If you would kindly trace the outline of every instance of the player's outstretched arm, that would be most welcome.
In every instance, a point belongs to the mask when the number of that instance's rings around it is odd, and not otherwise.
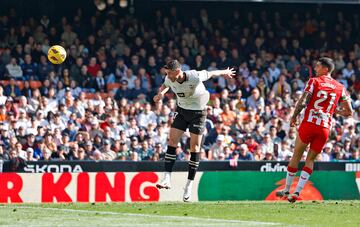
[[[229,79],[233,77],[231,76],[234,76],[236,72],[234,69],[235,68],[229,68],[229,67],[225,70],[219,70],[209,71],[208,73],[209,79],[213,77],[219,76],[223,75],[224,77]]]
[[[158,102],[163,99],[164,96],[169,89],[169,87],[164,86],[166,85],[161,85],[158,91],[158,94],[153,97],[154,102]]]
[[[353,111],[350,100],[348,99],[342,102],[340,102],[340,105],[337,109],[336,107],[335,113],[342,116],[347,117],[351,117],[353,115]]]
[[[295,127],[297,124],[297,118],[300,113],[301,112],[303,108],[305,108],[309,101],[311,97],[311,93],[308,92],[304,92],[296,104],[294,112],[291,118],[290,126],[293,127]]]

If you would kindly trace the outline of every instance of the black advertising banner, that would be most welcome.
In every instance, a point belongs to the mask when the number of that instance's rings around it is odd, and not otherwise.
[[[97,162],[93,161],[68,161],[64,162],[58,161],[53,161],[49,162],[45,161],[38,161],[34,162],[27,162],[26,166],[16,169],[15,172],[35,173],[56,172],[146,172],[153,171],[160,172],[164,170],[164,162],[152,162],[144,161],[140,162],[126,161],[101,161]],[[205,162],[200,162],[199,171],[249,171],[272,172],[285,172],[287,167],[287,162],[265,161],[258,161],[254,162],[248,161],[203,161]],[[360,171],[360,162],[316,162],[314,168],[315,171],[346,171],[353,172]],[[185,161],[177,161],[174,167],[174,172],[188,171],[188,163]],[[5,161],[2,168],[3,172],[14,172],[14,168],[11,167],[9,162]],[[300,169],[305,163],[300,163]]]

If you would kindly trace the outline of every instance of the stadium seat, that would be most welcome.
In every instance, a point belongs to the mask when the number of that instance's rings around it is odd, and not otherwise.
[[[86,99],[94,99],[95,95],[95,93],[86,93],[85,95]]]
[[[0,80],[0,84],[3,86],[5,86],[9,84],[9,81],[7,80],[2,80],[1,82]]]
[[[16,85],[19,86],[20,89],[23,89],[24,87],[24,82],[22,81],[16,81]],[[5,87],[6,86],[10,83],[9,82],[8,80],[2,80],[1,82],[0,80],[0,84]]]
[[[109,91],[114,89],[118,89],[121,85],[120,83],[111,83],[107,84],[107,90]]]
[[[110,95],[106,92],[101,92],[100,95],[102,99],[104,99],[108,97]]]
[[[41,87],[42,85],[41,81],[31,81],[30,84],[30,88],[32,89],[36,89]]]
[[[215,93],[214,94],[210,94],[210,99],[213,100],[216,98],[219,98],[221,96],[219,94]]]

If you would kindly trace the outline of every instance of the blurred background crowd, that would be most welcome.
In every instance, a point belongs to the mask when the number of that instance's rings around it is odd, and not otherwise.
[[[333,77],[345,85],[351,96],[355,113],[353,119],[334,116],[330,139],[317,161],[359,160],[360,136],[360,24],[359,11],[348,6],[325,8],[320,5],[310,5],[302,9],[287,5],[273,5],[275,10],[269,10],[266,5],[252,5],[244,9],[244,4],[232,5],[211,4],[188,9],[186,5],[160,3],[154,6],[134,12],[114,7],[99,11],[93,5],[89,10],[77,9],[69,10],[68,15],[36,14],[9,7],[1,10],[0,19],[0,159],[19,157],[27,161],[46,160],[148,160],[155,161],[162,160],[166,151],[168,135],[176,107],[175,96],[170,92],[161,103],[154,104],[151,99],[165,78],[163,66],[169,59],[178,59],[184,70],[213,70],[234,67],[238,74],[228,81],[221,77],[206,82],[206,86],[211,94],[201,155],[201,160],[287,160],[291,157],[297,130],[289,127],[289,119],[308,79],[314,76],[313,65],[320,56],[328,56],[334,59],[336,67]],[[46,54],[49,47],[57,43],[67,49],[68,57],[63,65],[52,65],[47,59]],[[185,133],[177,149],[179,161],[189,159],[189,134]],[[223,8],[223,15],[217,12],[218,6]]]

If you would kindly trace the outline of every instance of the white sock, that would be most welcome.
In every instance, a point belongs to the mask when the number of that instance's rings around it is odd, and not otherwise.
[[[164,172],[164,179],[165,179],[170,182],[171,180],[171,172]]]
[[[289,169],[288,169],[286,177],[286,182],[285,191],[290,191],[290,188],[295,177],[296,173],[296,171],[294,172],[290,172]],[[294,171],[293,169],[292,171]]]
[[[295,192],[300,193],[301,191],[304,187],[310,176],[311,175],[307,172],[303,170],[302,172],[301,170],[301,173],[298,183],[296,187]]]
[[[192,188],[193,182],[193,180],[189,180],[188,178],[186,185],[187,188]]]

